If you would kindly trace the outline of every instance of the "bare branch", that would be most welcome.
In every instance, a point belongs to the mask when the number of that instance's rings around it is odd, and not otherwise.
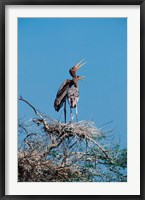
[[[34,111],[36,115],[38,115],[42,120],[43,118],[36,108],[30,103],[26,100],[24,98],[23,99],[21,95],[19,99],[20,100],[24,102],[30,106]]]

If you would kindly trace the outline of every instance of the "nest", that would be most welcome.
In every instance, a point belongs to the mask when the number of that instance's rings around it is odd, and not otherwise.
[[[99,129],[97,129],[94,123],[95,122],[89,121],[80,121],[76,123],[62,123],[56,120],[54,120],[51,118],[48,117],[44,119],[33,119],[33,123],[34,121],[39,127],[39,125],[43,125],[43,129],[49,134],[51,134],[55,135],[60,138],[62,137],[66,137],[77,136],[81,138],[86,138],[90,137],[94,138],[100,137],[100,136],[102,133],[103,132]]]

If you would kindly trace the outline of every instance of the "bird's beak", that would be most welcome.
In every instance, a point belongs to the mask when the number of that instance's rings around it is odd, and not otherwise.
[[[84,80],[85,78],[85,76],[79,76],[78,80]]]
[[[82,60],[78,63],[77,63],[75,67],[75,71],[76,71],[80,68],[86,64],[86,62],[84,62],[84,59]]]

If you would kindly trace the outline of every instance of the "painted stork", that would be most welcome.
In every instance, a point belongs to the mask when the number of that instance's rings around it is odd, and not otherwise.
[[[81,80],[85,77],[81,76],[77,76],[73,78],[73,80],[74,84],[68,89],[67,98],[70,108],[70,116],[71,122],[73,121],[72,108],[76,108],[76,121],[78,121],[78,109],[77,105],[79,100],[79,91],[78,84],[78,80]]]
[[[57,93],[54,103],[54,107],[57,113],[64,104],[64,120],[66,124],[66,101],[68,98],[68,102],[70,106],[70,110],[71,120],[72,122],[72,108],[76,108],[76,118],[78,119],[77,103],[79,99],[78,83],[78,79],[79,80],[83,79],[83,76],[76,76],[76,71],[86,63],[82,63],[82,61],[78,63],[73,67],[69,70],[70,74],[73,78],[72,80],[68,79],[63,82]]]

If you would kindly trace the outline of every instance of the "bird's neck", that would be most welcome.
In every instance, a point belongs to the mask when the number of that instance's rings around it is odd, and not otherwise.
[[[78,87],[78,81],[75,79],[73,79],[73,83],[75,87]]]

